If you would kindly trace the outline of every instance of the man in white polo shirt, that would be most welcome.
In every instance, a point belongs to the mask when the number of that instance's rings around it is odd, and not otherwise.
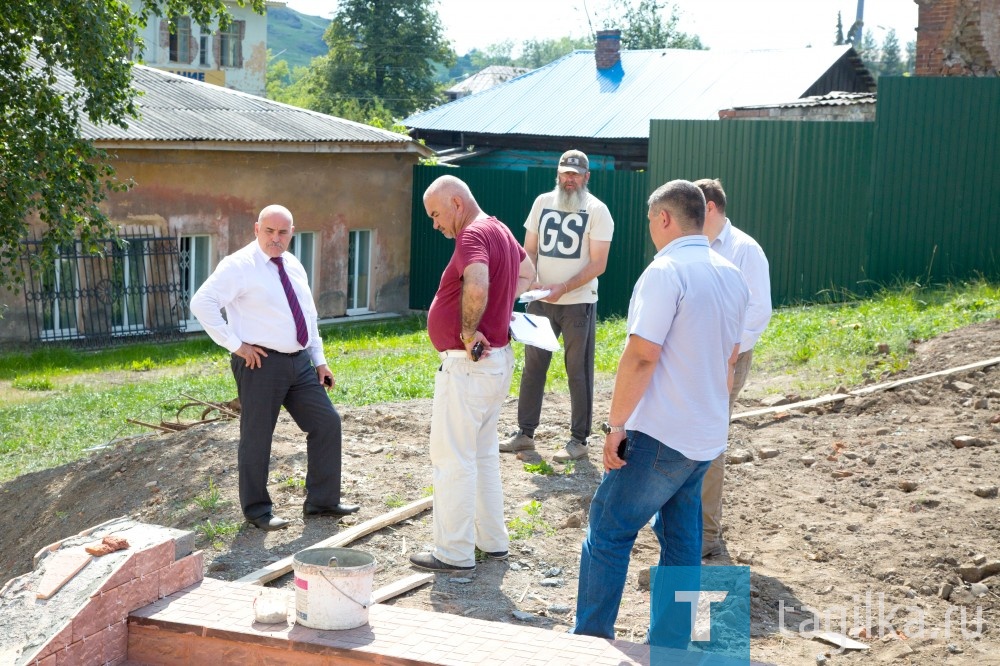
[[[704,234],[705,200],[701,190],[691,182],[676,179],[658,188],[649,198],[649,231],[658,253],[634,286],[627,322],[628,337],[618,366],[603,451],[606,473],[591,503],[589,524],[581,555],[576,618],[573,633],[612,638],[632,547],[639,530],[655,516],[652,527],[661,545],[658,566],[697,567],[701,561],[701,480],[711,461],[726,448],[728,428],[728,400],[749,293],[742,275],[734,265],[711,250]],[[624,459],[617,453],[624,441]]]
[[[742,272],[750,290],[750,295],[744,327],[740,342],[740,351],[734,371],[734,381],[729,398],[729,411],[731,416],[735,402],[749,375],[754,346],[767,326],[772,313],[768,261],[760,245],[750,236],[734,226],[726,215],[727,198],[720,179],[702,179],[694,182],[706,197],[706,218],[704,232],[710,243],[710,247],[737,266]],[[703,521],[702,557],[719,556],[723,550],[722,527],[722,511],[725,453],[721,453],[712,463],[705,475],[702,487]]]

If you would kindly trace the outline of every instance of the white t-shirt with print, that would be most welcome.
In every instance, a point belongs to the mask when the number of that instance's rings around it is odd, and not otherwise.
[[[538,282],[542,284],[554,284],[564,282],[576,275],[590,260],[590,240],[611,242],[614,230],[614,223],[607,206],[593,195],[588,193],[585,207],[579,211],[567,212],[555,208],[556,193],[551,191],[542,194],[537,197],[524,225],[525,229],[538,235],[538,248],[537,260]],[[582,303],[595,303],[598,299],[598,279],[594,279],[562,296],[556,303],[562,305]]]

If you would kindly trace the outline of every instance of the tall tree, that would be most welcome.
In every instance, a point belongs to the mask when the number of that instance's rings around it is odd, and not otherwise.
[[[887,33],[883,42],[881,51],[880,68],[880,75],[889,76],[898,76],[903,74],[904,68],[900,54],[900,49],[898,39],[894,29],[890,29]]]
[[[915,75],[916,51],[916,40],[908,41],[905,45],[906,60],[905,63],[905,73],[911,76]]]
[[[511,39],[488,45],[482,50],[474,49],[470,53],[471,61],[474,67],[474,71],[478,71],[493,65],[512,66],[514,63],[513,55],[514,43]]]
[[[676,5],[670,5],[662,0],[637,0],[614,0],[611,5],[611,15],[603,22],[606,28],[620,27],[622,33],[621,40],[622,47],[628,49],[656,49],[663,48],[704,49],[699,37],[680,31],[678,27],[680,21]],[[669,7],[669,15],[664,17],[665,11]]]
[[[835,45],[841,45],[845,44],[845,40],[843,30],[843,26],[841,12],[838,11],[837,16],[837,21],[835,39]]]
[[[855,45],[855,49],[861,57],[863,63],[872,75],[877,78],[881,72],[881,60],[879,47],[871,31],[866,31],[863,36],[859,45]]]
[[[30,222],[36,215],[42,224],[41,251],[28,258],[38,266],[50,264],[61,246],[79,237],[86,247],[95,247],[95,240],[115,233],[99,206],[110,190],[125,188],[116,178],[107,154],[79,136],[79,122],[84,116],[94,123],[123,126],[138,114],[131,79],[133,47],[142,50],[139,30],[151,16],[190,16],[196,24],[211,25],[216,19],[225,27],[231,19],[224,0],[143,0],[135,14],[122,0],[21,0],[5,4],[0,14],[0,97],[3,107],[0,119],[0,182],[4,195],[0,199],[0,286],[14,286],[24,281],[22,240],[27,237]],[[76,88],[68,91],[56,86],[56,67],[68,70],[76,80]],[[249,6],[263,14],[266,0],[234,0],[240,6]]]
[[[314,59],[315,81],[319,111],[356,119],[359,112],[363,116],[377,112],[384,124],[436,103],[440,97],[440,86],[434,82],[433,60],[450,67],[456,57],[443,35],[443,27],[431,0],[342,0],[324,37],[330,49],[327,55]]]
[[[535,40],[528,40],[523,42],[520,56],[515,61],[515,65],[532,69],[536,69],[550,63],[567,54],[579,49],[594,49],[594,43],[592,37],[577,38],[563,37],[559,39]]]

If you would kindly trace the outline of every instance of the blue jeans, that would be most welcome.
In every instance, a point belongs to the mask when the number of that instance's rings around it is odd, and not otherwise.
[[[631,550],[639,530],[655,516],[653,528],[661,547],[658,566],[700,566],[702,525],[701,481],[711,461],[694,461],[640,431],[629,431],[625,466],[606,473],[593,498],[587,535],[582,548],[575,624],[572,633],[613,639],[615,622],[625,583]]]

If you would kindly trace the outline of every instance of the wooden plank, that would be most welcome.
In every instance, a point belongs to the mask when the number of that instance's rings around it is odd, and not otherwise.
[[[795,403],[787,404],[736,414],[731,417],[731,421],[749,417],[781,412],[833,402],[841,401],[851,397],[852,395],[838,393]]]
[[[436,575],[429,573],[417,573],[378,589],[373,592],[372,599],[372,604],[380,603],[423,585],[433,580]]]
[[[871,394],[878,391],[887,390],[933,378],[946,376],[957,373],[1000,364],[1000,357],[990,359],[931,373],[873,385],[850,391],[848,394],[834,394],[799,402],[761,409],[732,415],[731,421],[745,418],[798,409],[833,402],[841,401],[848,398]]]
[[[338,533],[310,547],[315,548],[344,546],[364,536],[429,509],[432,505],[433,497],[426,497]],[[293,569],[293,556],[289,556],[236,580],[235,582],[262,585],[287,573]]]
[[[852,395],[863,395],[882,390],[889,390],[901,386],[926,380],[932,378],[945,376],[961,372],[978,369],[994,365],[1000,364],[1000,357],[994,358],[944,370],[917,376],[865,387],[852,391]]]

